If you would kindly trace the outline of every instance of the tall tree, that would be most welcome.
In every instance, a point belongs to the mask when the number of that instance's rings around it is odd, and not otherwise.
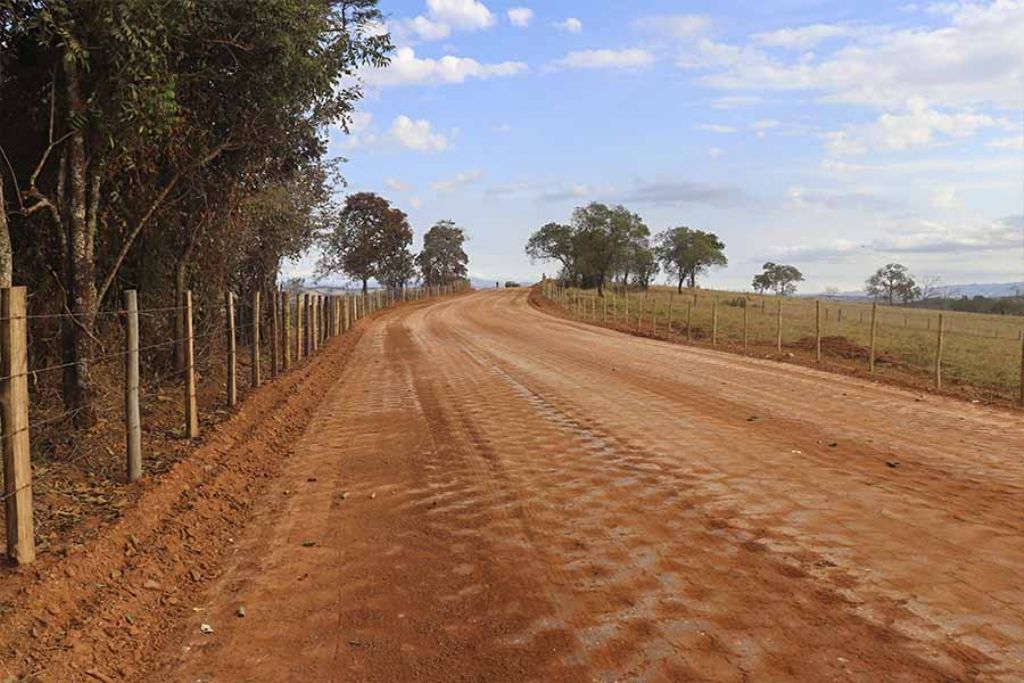
[[[525,248],[526,253],[532,261],[557,261],[561,266],[561,276],[563,280],[570,282],[575,281],[579,270],[579,245],[572,226],[552,222],[545,225],[531,235]]]
[[[610,207],[596,202],[584,207],[577,208],[573,213],[572,224],[580,242],[581,256],[581,272],[597,287],[599,295],[603,296],[604,287],[617,263],[621,263],[627,254],[630,244],[649,235],[649,230],[640,217],[622,206]]]
[[[424,236],[423,249],[416,259],[424,282],[428,285],[446,285],[467,277],[469,259],[464,249],[464,245],[467,238],[463,229],[450,220],[442,220],[435,224]]]
[[[780,296],[789,296],[797,292],[797,283],[805,280],[803,275],[796,267],[789,265],[777,264],[770,262],[764,264],[762,273],[755,276],[753,280],[753,288],[760,293],[771,291]]]
[[[412,240],[412,231],[408,224],[406,214],[395,208],[385,199],[373,193],[364,192],[350,195],[335,224],[320,238],[323,255],[319,264],[319,271],[323,274],[343,273],[356,280],[361,281],[364,293],[368,288],[368,282],[382,274],[382,266],[385,258],[389,260],[388,269],[394,277],[401,251],[406,251]]]
[[[906,266],[896,263],[891,263],[882,267],[866,281],[866,289],[867,293],[877,299],[882,298],[888,301],[889,305],[893,305],[898,301],[908,303],[921,297],[921,291]]]
[[[413,239],[413,231],[404,213],[395,209],[390,219],[384,224],[378,245],[378,255],[375,270],[375,278],[382,284],[391,289],[401,289],[415,277],[415,257],[410,249]]]
[[[677,288],[680,293],[685,282],[692,288],[696,286],[696,280],[699,275],[716,266],[724,266],[728,264],[728,260],[724,253],[725,245],[714,233],[689,228],[684,226],[671,229],[657,235],[656,253],[666,273],[677,280]]]
[[[645,290],[649,288],[651,284],[660,271],[660,265],[654,252],[650,247],[644,246],[633,251],[632,256],[633,281],[635,285]]]

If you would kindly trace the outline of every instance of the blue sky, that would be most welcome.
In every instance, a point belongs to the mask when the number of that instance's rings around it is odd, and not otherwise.
[[[552,264],[530,264],[522,249],[530,233],[548,221],[568,221],[573,208],[594,200],[624,204],[644,217],[653,233],[683,224],[717,232],[726,242],[730,265],[705,277],[704,286],[744,289],[766,259],[797,264],[808,278],[802,290],[857,289],[874,269],[890,261],[904,262],[918,277],[940,276],[946,283],[1024,281],[1022,108],[1024,99],[1024,3],[1016,1],[908,4],[863,1],[689,2],[650,0],[519,0],[381,0],[397,49],[391,68],[363,73],[367,93],[350,136],[333,130],[331,153],[348,159],[343,171],[350,191],[376,191],[407,212],[419,238],[437,219],[451,218],[468,230],[472,274],[485,279],[530,279],[554,270]],[[290,268],[294,274],[309,274],[315,253]]]

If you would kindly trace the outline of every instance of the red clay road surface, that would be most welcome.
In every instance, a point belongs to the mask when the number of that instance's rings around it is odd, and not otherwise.
[[[1020,416],[829,374],[626,336],[549,316],[531,307],[525,290],[481,293],[387,313],[369,327],[299,443],[273,495],[262,505],[206,603],[187,626],[188,638],[161,654],[145,681],[874,681],[1024,680],[1024,423]]]

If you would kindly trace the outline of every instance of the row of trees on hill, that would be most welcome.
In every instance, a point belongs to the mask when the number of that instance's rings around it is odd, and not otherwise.
[[[560,265],[559,278],[575,286],[594,287],[603,295],[604,287],[609,283],[632,284],[646,289],[662,271],[675,281],[680,291],[685,283],[694,288],[698,277],[713,267],[728,265],[724,243],[713,233],[683,226],[667,230],[651,238],[650,230],[641,217],[621,205],[612,207],[597,202],[575,209],[568,224],[548,223],[531,235],[525,249],[532,261],[554,261]]]
[[[0,0],[0,285],[30,284],[32,313],[62,313],[57,349],[36,343],[34,353],[55,352],[65,368],[61,391],[79,426],[93,424],[90,357],[97,355],[97,313],[117,306],[123,288],[139,289],[142,307],[174,305],[183,289],[195,289],[198,301],[220,301],[223,291],[273,287],[282,261],[305,251],[332,218],[331,196],[338,169],[325,158],[328,126],[347,127],[360,92],[353,77],[362,66],[385,67],[392,47],[375,0],[265,0],[252,4],[233,2],[112,2],[101,0]]]
[[[349,196],[331,227],[320,236],[319,244],[323,255],[317,267],[321,276],[341,274],[362,283],[363,292],[367,290],[369,281],[374,280],[388,288],[399,289],[418,277],[425,285],[446,285],[468,276],[468,256],[464,250],[465,231],[450,220],[439,221],[425,234],[423,249],[418,255],[412,253],[413,230],[405,213],[391,205],[384,197],[371,193],[358,193]]]

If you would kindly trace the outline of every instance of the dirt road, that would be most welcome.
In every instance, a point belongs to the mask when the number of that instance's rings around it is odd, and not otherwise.
[[[529,306],[526,291],[482,293],[386,314],[368,329],[286,465],[285,474],[237,544],[231,565],[187,628],[188,638],[164,653],[146,681],[298,681],[1021,680],[1024,676],[1024,423],[1019,416],[808,370],[639,339],[551,317]]]

